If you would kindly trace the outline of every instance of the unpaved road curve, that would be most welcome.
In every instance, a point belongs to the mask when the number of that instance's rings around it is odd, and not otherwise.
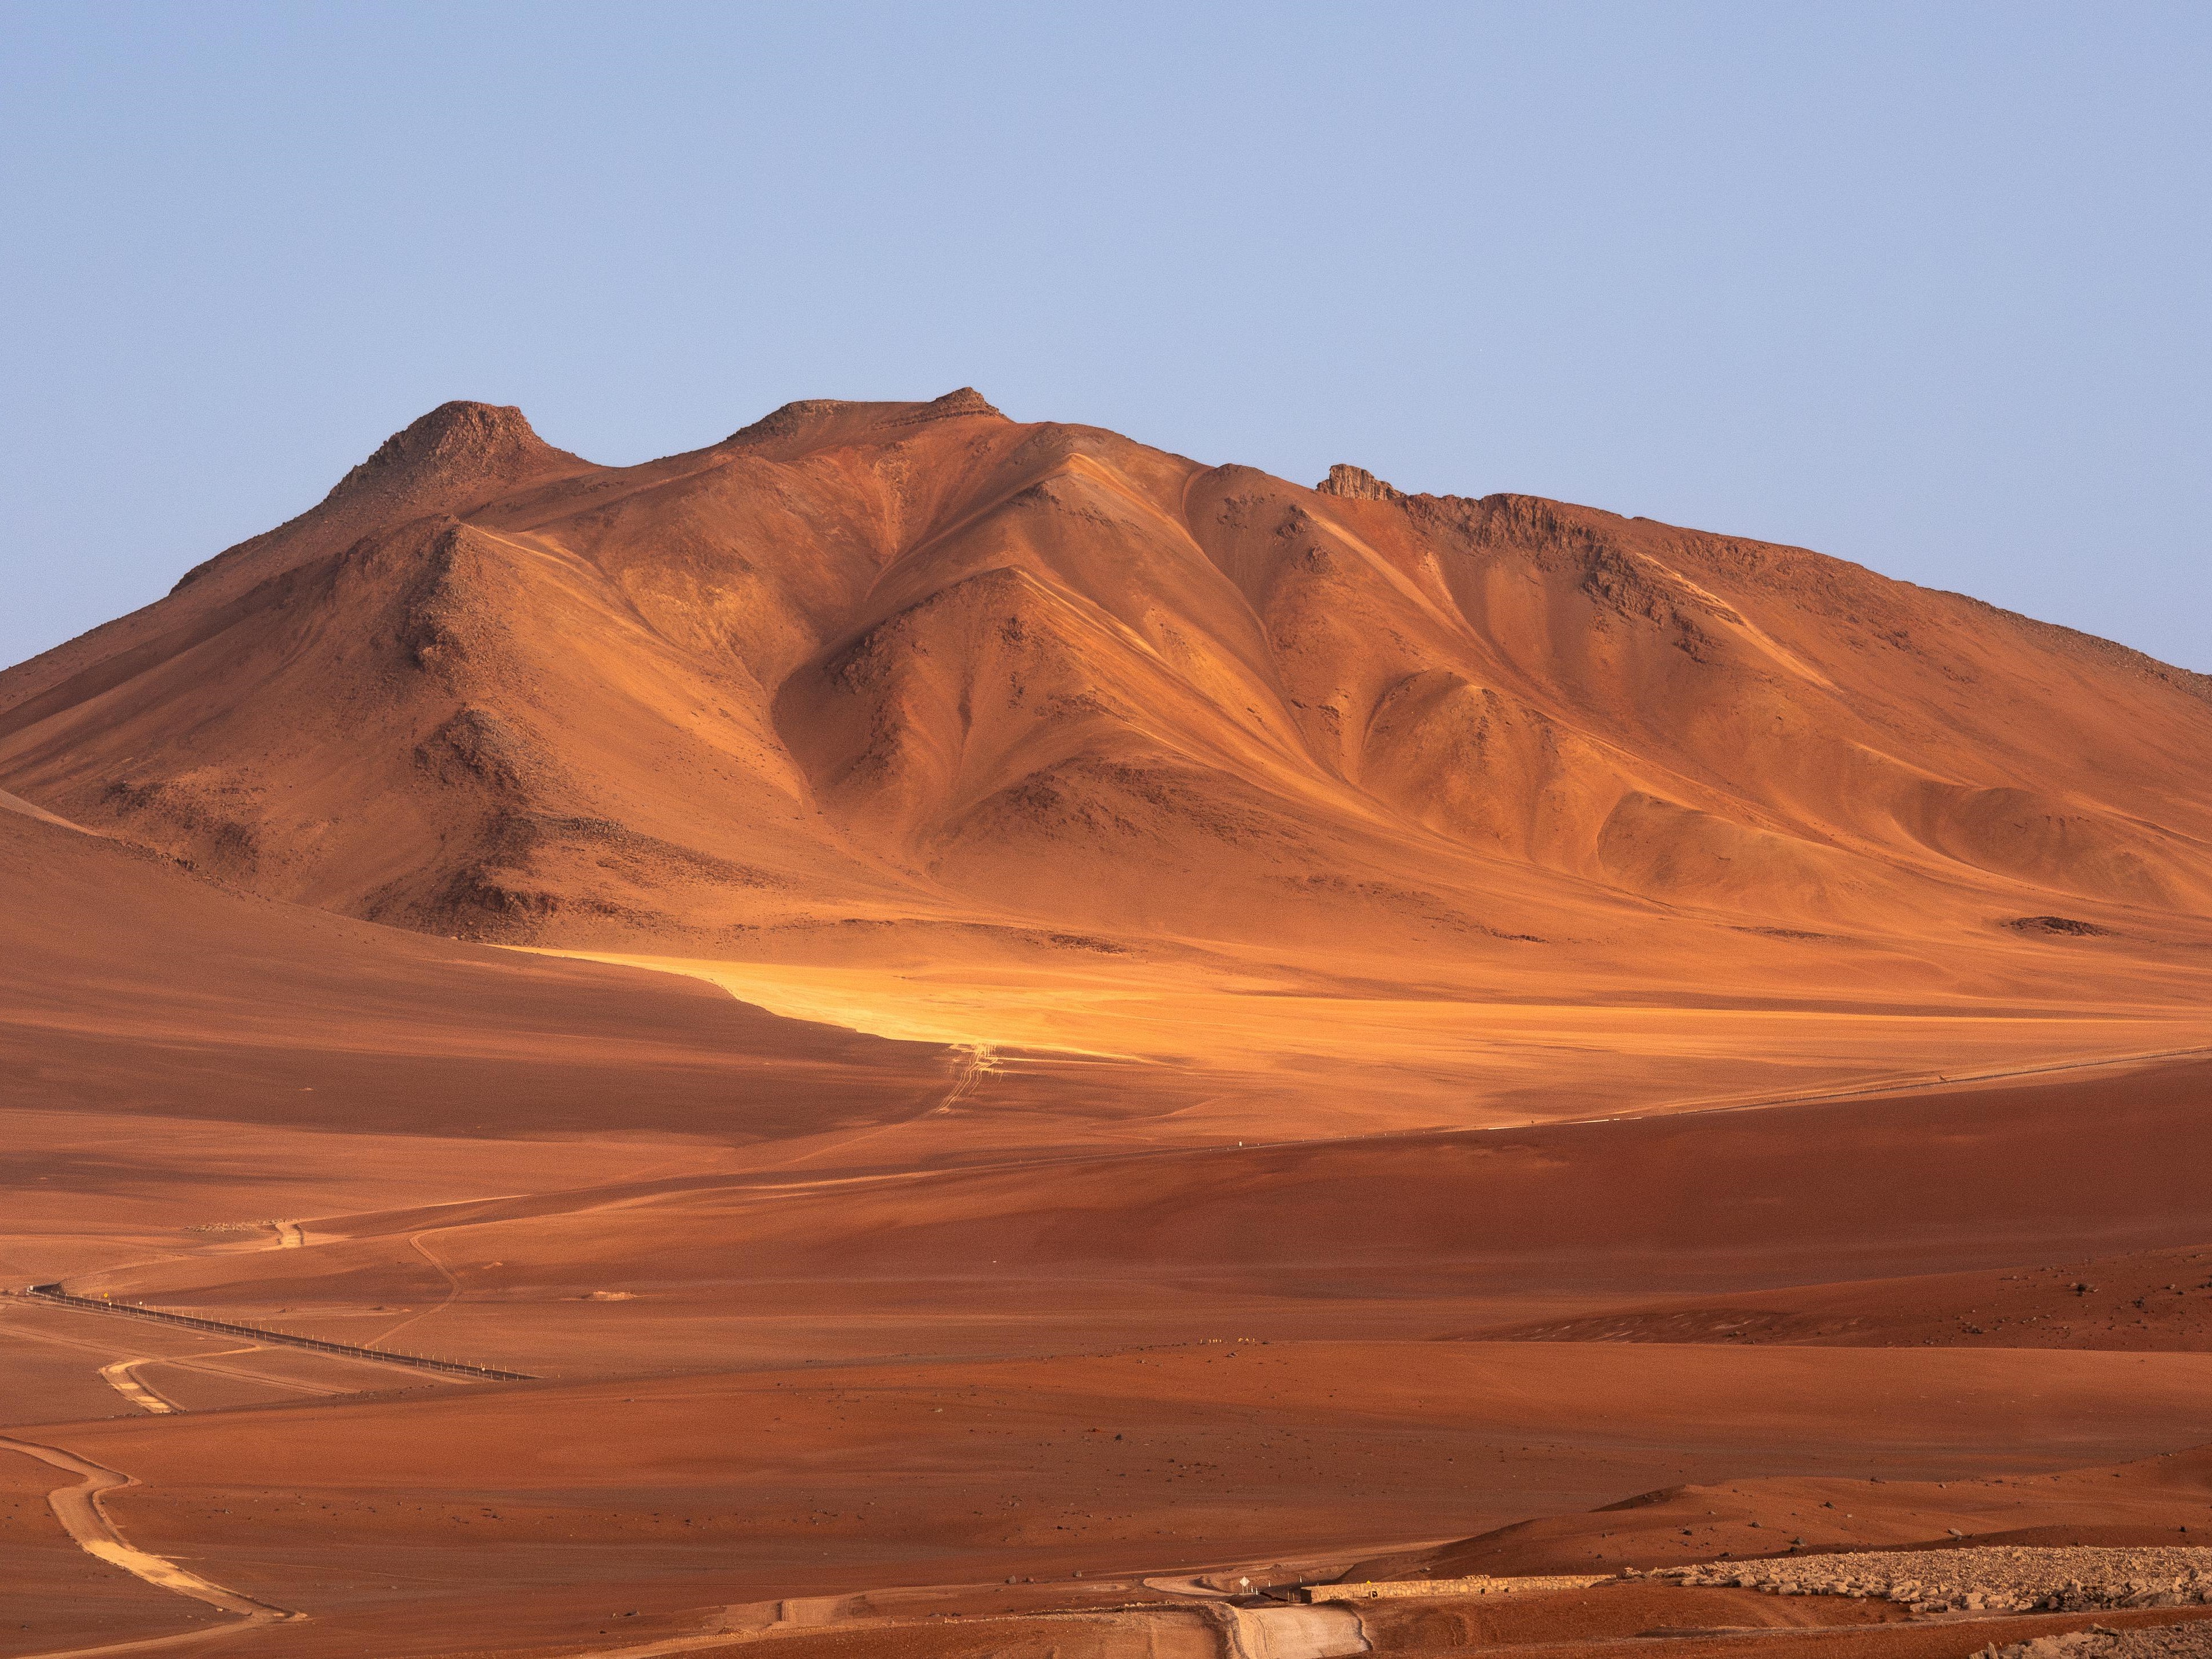
[[[99,1374],[123,1396],[151,1413],[181,1413],[186,1409],[136,1372],[135,1367],[160,1365],[209,1375],[223,1376],[319,1396],[331,1396],[353,1391],[349,1389],[307,1382],[210,1363],[218,1358],[270,1352],[265,1346],[255,1345],[237,1348],[178,1355],[143,1357],[100,1365]],[[112,1353],[113,1345],[83,1341],[14,1326],[0,1327],[7,1335],[98,1354]],[[132,1392],[133,1387],[155,1399],[150,1405],[138,1400]]]
[[[131,1546],[109,1520],[100,1503],[101,1494],[137,1484],[132,1478],[58,1448],[0,1437],[0,1449],[26,1455],[82,1479],[76,1486],[58,1488],[49,1494],[48,1504],[63,1527],[85,1552],[159,1588],[196,1599],[254,1626],[305,1616],[213,1583],[173,1562]]]
[[[128,1401],[149,1413],[170,1415],[179,1409],[175,1404],[133,1372],[136,1365],[152,1363],[151,1358],[139,1358],[118,1361],[100,1366],[99,1375]]]
[[[349,1388],[307,1382],[210,1363],[220,1357],[274,1352],[260,1346],[183,1356],[165,1356],[136,1358],[101,1366],[100,1376],[128,1400],[150,1413],[165,1414],[183,1413],[186,1408],[158,1389],[136,1369],[149,1366],[166,1366],[207,1376],[222,1376],[326,1398],[357,1391]]]
[[[432,1267],[444,1281],[447,1287],[443,1298],[430,1308],[409,1315],[364,1341],[363,1346],[373,1347],[388,1340],[393,1334],[420,1320],[447,1310],[459,1300],[462,1292],[461,1284],[446,1265],[422,1241],[432,1232],[452,1230],[443,1227],[423,1230],[410,1237],[406,1242],[414,1253]],[[456,1227],[466,1224],[453,1224]]]
[[[1188,1577],[1147,1577],[1141,1581],[1146,1588],[1201,1601],[1223,1622],[1223,1632],[1232,1659],[1343,1659],[1372,1650],[1363,1624],[1352,1608],[1334,1603],[1307,1604],[1291,1603],[1249,1607]]]

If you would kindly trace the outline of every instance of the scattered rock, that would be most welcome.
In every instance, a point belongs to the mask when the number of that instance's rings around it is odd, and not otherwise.
[[[1652,1570],[1641,1577],[1693,1586],[1750,1588],[1781,1594],[1824,1594],[1892,1600],[1923,1613],[1964,1611],[2018,1612],[2075,1612],[2103,1608],[2212,1606],[2212,1549],[2185,1547],[2131,1549],[1999,1547],[1929,1551],[1798,1556]]]
[[[2112,930],[2096,924],[2077,919],[2054,915],[2036,915],[2013,919],[2003,924],[2013,930],[2025,933],[2077,937],[2109,937]]]
[[[1978,1650],[1973,1659],[2212,1659],[2212,1621],[2201,1620],[2185,1624],[2139,1627],[2120,1632],[2096,1625],[2085,1631],[2037,1638],[2027,1642],[2001,1646],[1992,1644]]]

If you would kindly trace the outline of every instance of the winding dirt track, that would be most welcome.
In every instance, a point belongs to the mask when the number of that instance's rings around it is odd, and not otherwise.
[[[135,1479],[55,1447],[0,1436],[0,1449],[15,1451],[81,1478],[77,1486],[58,1487],[48,1495],[49,1506],[63,1527],[85,1552],[156,1587],[201,1601],[240,1620],[230,1631],[304,1618],[304,1614],[270,1604],[212,1583],[166,1559],[138,1549],[126,1540],[104,1511],[102,1494],[137,1485]],[[178,1636],[77,1652],[118,1651],[215,1633],[192,1631]]]
[[[181,1408],[134,1373],[134,1366],[152,1362],[145,1357],[115,1362],[100,1367],[100,1376],[131,1404],[152,1414],[171,1414]]]
[[[431,1228],[412,1234],[407,1241],[410,1249],[434,1268],[443,1280],[446,1287],[444,1297],[433,1306],[404,1317],[368,1340],[365,1346],[373,1346],[389,1340],[395,1334],[418,1321],[447,1310],[459,1297],[463,1290],[460,1282],[447,1267],[422,1241],[432,1232],[447,1230],[444,1228]]]
[[[143,1357],[100,1365],[101,1378],[133,1404],[153,1414],[177,1414],[187,1409],[137,1373],[139,1366],[161,1366],[206,1375],[234,1378],[309,1395],[331,1396],[353,1391],[347,1389],[301,1381],[209,1362],[222,1358],[269,1351],[255,1345],[198,1353]],[[33,1332],[15,1325],[7,1328],[6,1335],[97,1354],[111,1352],[112,1346],[79,1340],[45,1332]]]

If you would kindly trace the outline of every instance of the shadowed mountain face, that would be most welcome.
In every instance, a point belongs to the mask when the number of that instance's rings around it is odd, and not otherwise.
[[[1410,497],[1350,466],[1310,489],[1243,466],[1207,467],[1091,427],[1012,422],[968,390],[926,404],[796,403],[708,448],[631,468],[597,467],[542,443],[517,410],[447,404],[390,440],[312,511],[194,569],[167,599],[0,676],[0,788],[259,894],[433,932],[580,946],[787,947],[912,920],[1100,949],[1161,939],[1511,961],[1564,941],[1633,973],[1649,939],[1720,931],[1972,945],[2196,936],[2212,906],[2212,682],[2096,640],[1808,553],[1520,496]]]

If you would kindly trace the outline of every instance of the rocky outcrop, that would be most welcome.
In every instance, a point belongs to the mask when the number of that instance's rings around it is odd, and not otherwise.
[[[2197,1620],[2187,1623],[2115,1630],[2095,1625],[2085,1631],[2050,1635],[2000,1647],[1993,1643],[1978,1650],[1974,1659],[2212,1659],[2212,1620]]]
[[[430,481],[447,482],[466,478],[501,483],[527,476],[567,457],[540,439],[519,408],[458,400],[441,404],[386,440],[367,459],[347,473],[330,493],[335,500],[354,492],[385,488],[409,489]]]
[[[1396,502],[1407,500],[1406,495],[1364,469],[1351,465],[1340,463],[1332,465],[1328,477],[1314,487],[1318,493],[1349,499],[1383,501]]]

